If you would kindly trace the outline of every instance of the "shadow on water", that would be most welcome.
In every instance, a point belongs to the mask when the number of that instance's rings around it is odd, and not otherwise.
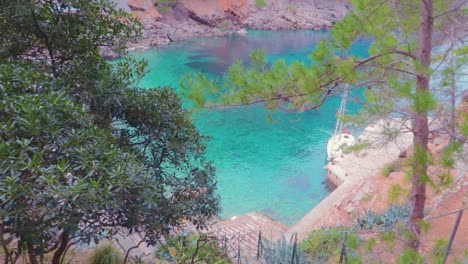
[[[250,53],[256,49],[261,49],[271,56],[281,56],[288,53],[308,55],[313,49],[311,43],[315,43],[328,37],[328,32],[324,31],[314,31],[301,30],[297,31],[250,31],[247,36],[242,36],[234,35],[227,37],[219,37],[197,40],[197,45],[193,42],[191,43],[179,44],[188,51],[197,54],[188,57],[192,62],[186,64],[192,69],[198,71],[211,73],[217,75],[222,75],[228,68],[232,64],[238,60],[248,63]]]
[[[225,71],[224,69],[228,68],[230,64],[229,64],[225,62],[217,62],[215,61],[211,62],[193,61],[195,62],[191,62],[184,64],[187,66],[202,72],[204,72],[215,75],[222,75],[226,72]]]

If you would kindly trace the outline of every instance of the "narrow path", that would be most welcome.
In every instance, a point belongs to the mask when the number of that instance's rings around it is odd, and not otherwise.
[[[350,193],[355,193],[362,188],[369,178],[379,173],[387,166],[398,159],[401,153],[407,150],[412,145],[412,134],[406,125],[398,120],[382,120],[372,125],[368,126],[357,141],[368,145],[362,150],[342,155],[336,158],[325,167],[329,170],[329,177],[332,182],[339,186],[300,220],[288,229],[287,235],[297,233],[299,239],[305,239],[310,231],[320,227],[319,223],[323,223],[323,218],[333,209],[342,203],[344,199],[348,198]]]

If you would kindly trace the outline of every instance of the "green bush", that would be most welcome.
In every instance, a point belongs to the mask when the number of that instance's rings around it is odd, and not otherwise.
[[[265,0],[256,0],[256,5],[259,7],[263,7],[267,6],[267,2],[266,4]]]
[[[90,264],[122,264],[124,259],[122,253],[114,247],[109,243],[105,243],[107,244],[100,245],[93,251],[89,257],[88,262]]]
[[[397,172],[401,170],[401,165],[398,159],[397,161],[390,163],[382,170],[382,174],[386,177],[387,177],[393,172]]]
[[[357,253],[353,251],[358,248],[359,242],[358,244],[359,239],[357,235],[347,228],[341,227],[337,227],[333,228],[324,228],[312,231],[306,240],[302,241],[299,247],[302,251],[308,254],[313,259],[312,263],[338,263],[344,239],[346,232],[346,244],[348,251],[349,260],[354,258]]]

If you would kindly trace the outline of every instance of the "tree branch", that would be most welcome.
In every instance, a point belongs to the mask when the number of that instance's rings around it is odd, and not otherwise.
[[[462,3],[458,6],[456,8],[452,9],[440,14],[433,17],[434,20],[438,18],[446,15],[453,12],[460,11],[460,8],[464,6],[464,5],[465,4],[463,0]]]
[[[52,264],[59,264],[60,262],[60,260],[66,249],[68,245],[69,241],[69,235],[68,231],[63,230],[59,238],[60,244],[58,248],[54,254],[53,257],[51,261]]]
[[[142,239],[138,244],[134,246],[129,248],[126,253],[123,263],[124,264],[126,264],[127,261],[130,253],[132,250],[138,248],[141,244],[142,243],[146,240]]]
[[[54,75],[56,74],[56,66],[55,57],[54,57],[52,45],[48,37],[45,33],[41,28],[38,23],[36,15],[33,10],[32,12],[31,10],[31,16],[33,19],[34,25],[36,29],[37,29],[39,33],[43,38],[51,60],[52,68]]]

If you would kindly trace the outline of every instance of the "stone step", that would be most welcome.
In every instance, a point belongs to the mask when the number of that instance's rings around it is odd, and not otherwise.
[[[251,258],[257,254],[258,238],[259,232],[262,232],[264,240],[277,240],[287,231],[288,227],[280,222],[274,220],[269,217],[257,212],[253,212],[248,214],[223,220],[214,224],[210,230],[210,232],[220,238],[227,237],[229,241],[228,250],[231,251],[227,253],[232,257],[236,257],[238,248],[240,243],[241,252],[244,258],[245,257]]]

